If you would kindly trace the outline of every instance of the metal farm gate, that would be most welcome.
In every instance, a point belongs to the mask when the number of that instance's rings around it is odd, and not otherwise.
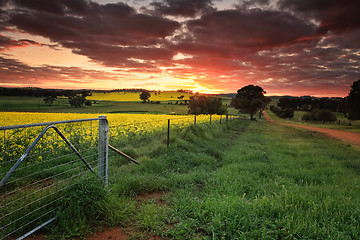
[[[23,239],[42,227],[55,220],[57,210],[62,200],[68,195],[69,189],[81,176],[88,174],[99,174],[107,184],[108,180],[107,171],[108,166],[107,162],[108,152],[109,126],[106,116],[100,116],[97,118],[63,121],[0,127],[0,230],[0,239],[6,239],[14,235],[23,235],[19,239]]]

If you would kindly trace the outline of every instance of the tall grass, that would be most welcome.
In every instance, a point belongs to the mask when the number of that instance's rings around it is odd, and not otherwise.
[[[335,141],[284,126],[280,126],[265,122],[240,121],[229,125],[215,126],[193,126],[186,131],[166,149],[152,148],[155,153],[152,157],[139,156],[142,165],[138,167],[118,168],[119,174],[114,174],[112,189],[113,193],[122,196],[134,196],[156,191],[167,191],[167,206],[158,205],[160,217],[166,210],[170,218],[159,217],[159,221],[150,221],[152,226],[146,226],[156,234],[174,239],[354,239],[359,239],[360,219],[360,203],[359,182],[360,164],[359,149],[353,148]],[[140,210],[141,217],[135,218],[142,227],[145,212]],[[161,231],[164,224],[170,224],[175,227]],[[152,216],[157,213],[149,211]]]

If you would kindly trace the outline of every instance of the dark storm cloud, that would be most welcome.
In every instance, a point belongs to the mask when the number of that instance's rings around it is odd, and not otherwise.
[[[290,10],[294,11],[295,14],[301,14],[307,17],[313,18],[321,22],[318,30],[320,34],[321,33],[325,33],[329,31],[334,31],[340,33],[346,31],[351,31],[360,27],[360,0],[345,0],[341,1],[337,0],[300,0],[302,1],[294,0],[280,0],[279,5],[281,9]]]
[[[195,0],[197,1],[191,0],[165,0],[165,1],[158,2],[160,1],[152,2],[150,5],[154,7],[156,12],[162,14],[166,15],[170,15],[181,16],[190,17],[214,10],[212,2],[212,0]]]
[[[158,48],[135,46],[122,47],[120,46],[105,46],[100,44],[92,43],[84,44],[79,48],[73,51],[78,54],[84,55],[104,65],[112,67],[129,68],[141,68],[145,70],[151,68],[155,69],[162,65],[162,64],[169,65],[174,53],[173,51],[165,48]],[[71,43],[70,42],[63,45],[66,47],[73,48],[77,47],[77,44]]]
[[[69,15],[61,16],[47,12],[26,10],[18,11],[14,11],[9,14],[10,18],[9,23],[24,31],[50,38],[51,40],[60,42],[64,41],[85,42],[91,41],[102,42],[109,44],[135,44],[146,45],[155,43],[172,33],[180,25],[176,22],[158,17],[135,13],[135,10],[123,3],[116,3],[118,4],[98,5],[93,4],[90,15],[83,14],[75,15]]]
[[[198,53],[203,49],[207,52],[216,52],[229,57],[235,57],[227,54],[236,54],[240,49],[240,55],[245,51],[251,50],[256,51],[274,47],[280,47],[294,44],[306,38],[311,38],[316,30],[314,26],[306,23],[295,17],[287,13],[274,11],[264,11],[259,9],[255,9],[247,11],[237,10],[229,10],[219,11],[207,14],[196,20],[192,20],[187,23],[187,28],[189,32],[189,37],[184,41],[178,44],[178,47],[187,50],[191,53]]]
[[[64,15],[66,13],[72,13],[74,14],[83,13],[87,12],[92,4],[90,1],[84,0],[58,0],[54,1],[48,0],[38,0],[34,1],[24,0],[11,0],[13,1],[8,1],[20,8],[22,7],[38,11],[42,11],[60,15]]]
[[[87,1],[62,0],[60,1],[41,1],[34,5],[30,4],[26,1],[14,0],[11,4],[15,4],[17,8],[10,10],[7,17],[7,22],[8,26],[15,27],[19,30],[32,34],[42,36],[71,49],[76,53],[85,55],[94,60],[109,66],[113,66],[124,67],[124,62],[133,63],[127,58],[143,58],[148,59],[151,53],[156,61],[159,55],[163,55],[167,61],[169,58],[169,54],[163,54],[166,50],[160,49],[158,45],[162,45],[167,37],[172,35],[181,25],[177,22],[156,16],[137,13],[133,8],[124,3],[109,4],[103,5]],[[110,49],[115,50],[112,52],[107,51]],[[144,53],[140,57],[140,51]]]

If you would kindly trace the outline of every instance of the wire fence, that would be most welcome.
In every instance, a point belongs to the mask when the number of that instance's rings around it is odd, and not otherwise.
[[[82,174],[97,170],[99,166],[98,162],[99,152],[98,144],[99,140],[99,126],[98,119],[84,119],[77,121],[70,121],[23,125],[6,127],[0,127],[0,147],[1,151],[0,160],[0,239],[4,239],[15,234],[19,235],[27,233],[41,224],[54,219],[61,200],[67,196],[68,190]]]
[[[100,175],[108,183],[108,159],[109,149],[121,154],[136,163],[138,162],[122,152],[125,148],[154,139],[160,139],[163,144],[170,145],[171,139],[178,135],[180,131],[191,125],[206,123],[214,124],[232,120],[233,116],[210,115],[190,116],[173,116],[164,119],[151,121],[137,121],[121,123],[115,121],[108,124],[106,117],[102,115],[98,118],[13,126],[0,127],[0,222],[0,239],[5,239],[13,235],[20,236],[21,240],[38,229],[54,220],[62,200],[68,196],[70,189],[82,175],[95,173]]]
[[[169,145],[172,138],[178,134],[181,130],[191,125],[197,124],[208,123],[223,123],[227,121],[231,121],[235,116],[223,115],[201,115],[193,116],[195,115],[178,116],[174,115],[174,116],[159,120],[145,121],[129,123],[110,122],[109,139],[109,144],[119,149],[123,149],[129,146],[133,146],[134,144],[141,143],[157,138],[158,139],[162,139],[164,144]]]

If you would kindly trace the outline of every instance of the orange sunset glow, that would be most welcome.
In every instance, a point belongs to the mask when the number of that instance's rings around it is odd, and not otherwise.
[[[0,31],[0,87],[30,87],[76,89],[98,89],[145,88],[151,90],[165,90],[188,89],[195,92],[212,93],[229,93],[249,84],[259,85],[270,95],[289,95],[298,96],[309,95],[321,97],[342,97],[346,96],[352,83],[360,78],[360,5],[358,0],[339,1],[335,0],[193,0],[146,0],[142,1],[88,0],[40,0],[36,1],[16,0],[0,1],[1,20]]]

